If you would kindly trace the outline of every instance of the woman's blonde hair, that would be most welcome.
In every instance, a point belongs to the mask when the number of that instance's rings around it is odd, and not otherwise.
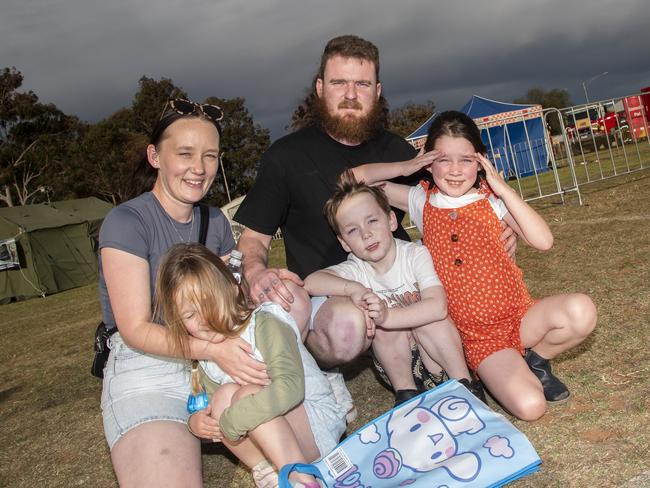
[[[175,351],[189,358],[189,333],[183,323],[178,304],[189,300],[196,306],[205,326],[218,333],[228,337],[238,336],[248,324],[254,308],[247,298],[248,292],[245,282],[239,285],[221,258],[200,244],[191,243],[173,245],[161,261],[157,275],[155,297],[155,316],[161,318],[170,331],[170,342]]]

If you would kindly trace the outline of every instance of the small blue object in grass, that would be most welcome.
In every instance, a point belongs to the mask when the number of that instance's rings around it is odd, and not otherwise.
[[[207,408],[209,404],[209,400],[208,396],[204,390],[196,395],[190,394],[187,401],[187,409],[190,414],[193,414],[203,409]]]

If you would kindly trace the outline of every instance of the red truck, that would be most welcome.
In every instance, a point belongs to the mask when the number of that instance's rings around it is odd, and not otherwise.
[[[570,141],[577,142],[578,138],[583,141],[591,139],[592,131],[595,138],[606,135],[616,137],[625,140],[637,140],[647,138],[650,127],[650,87],[641,88],[641,94],[622,98],[613,103],[600,104],[584,109],[567,113],[567,124],[566,129]]]

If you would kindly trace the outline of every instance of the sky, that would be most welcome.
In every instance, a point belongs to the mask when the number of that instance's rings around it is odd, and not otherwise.
[[[24,76],[23,90],[33,90],[42,102],[53,103],[65,112],[94,123],[131,104],[139,77],[170,78],[196,101],[215,95],[222,98],[244,97],[255,122],[271,130],[272,140],[284,135],[292,113],[304,95],[318,67],[323,48],[331,37],[353,33],[374,42],[380,50],[381,80],[385,96],[393,108],[432,100],[438,110],[459,109],[474,94],[508,103],[533,87],[567,89],[574,104],[586,102],[582,83],[586,83],[590,101],[638,93],[641,87],[650,86],[650,7],[647,0],[496,0],[488,1],[382,0],[258,0],[3,0],[0,9],[0,67],[15,66]]]

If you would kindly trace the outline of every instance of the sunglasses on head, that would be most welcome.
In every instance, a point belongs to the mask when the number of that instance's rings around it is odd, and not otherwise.
[[[222,110],[219,106],[210,104],[201,104],[183,99],[169,99],[168,103],[172,110],[182,115],[186,115],[201,114],[207,118],[215,122],[222,120],[224,114]]]

